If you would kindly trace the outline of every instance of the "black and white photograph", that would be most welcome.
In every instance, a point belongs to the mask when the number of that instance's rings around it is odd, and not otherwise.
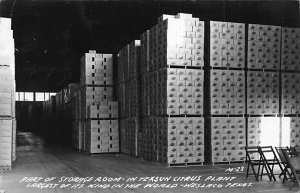
[[[0,193],[224,193],[300,193],[300,0],[292,0],[146,0],[0,0]]]

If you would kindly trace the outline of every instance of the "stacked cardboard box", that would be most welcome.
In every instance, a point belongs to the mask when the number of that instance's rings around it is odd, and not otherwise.
[[[291,133],[290,138],[290,145],[291,147],[300,146],[300,118],[298,117],[291,117],[290,120],[290,129]]]
[[[144,117],[142,122],[142,126],[141,143],[141,158],[142,158],[149,161],[158,161],[157,150],[157,141],[158,135],[157,118],[155,117]]]
[[[16,131],[15,108],[15,64],[13,31],[11,29],[11,19],[1,17],[0,20],[0,150],[1,154],[0,159],[0,168],[11,169],[12,161],[16,159]]]
[[[235,115],[241,114],[245,114],[245,75],[244,71],[226,70],[211,70],[211,114],[216,115],[237,114]]]
[[[101,54],[97,53],[94,51],[89,51],[91,52],[85,54],[81,59],[81,73],[80,80],[81,86],[94,85],[103,85],[112,86],[113,84],[113,59],[111,54]]]
[[[1,131],[0,140],[0,150],[1,154],[0,159],[0,168],[10,169],[11,167],[12,161],[16,159],[16,131],[15,108],[15,76],[14,45],[13,32],[11,29],[11,20],[7,18],[0,18],[0,133]]]
[[[140,37],[141,41],[141,51],[140,49],[141,55],[141,63],[144,65],[141,65],[141,73],[144,74],[148,73],[150,69],[149,68],[150,60],[150,56],[149,51],[150,51],[149,47],[150,43],[149,34],[150,33],[149,30],[148,30],[143,33],[142,33]]]
[[[143,115],[146,116],[176,115],[199,115],[203,114],[203,93],[204,71],[200,69],[190,69],[168,68],[166,69],[161,69],[157,71],[149,73],[144,75],[143,84],[143,96],[147,97],[143,99]]]
[[[279,113],[279,73],[277,72],[250,71],[248,72],[247,81],[247,87],[248,91],[247,98],[247,105],[248,114],[275,114]]]
[[[204,118],[196,117],[178,117],[174,118],[162,117],[147,117],[143,119],[142,150],[142,154],[143,158],[152,161],[158,161],[164,163],[170,164],[195,163],[204,163]]]
[[[141,157],[148,160],[157,161],[169,164],[200,163],[204,163],[204,138],[203,133],[196,135],[196,128],[192,126],[199,124],[199,128],[203,129],[202,123],[205,121],[200,117],[203,113],[203,93],[204,71],[201,69],[204,65],[203,54],[204,56],[204,23],[190,14],[180,13],[176,15],[162,15],[158,20],[158,24],[153,27],[141,35],[142,89],[142,115],[144,116],[142,124],[143,128],[141,135]],[[169,130],[172,124],[178,124],[178,132]],[[166,117],[165,116],[179,116],[178,118]],[[185,117],[188,115],[192,117]]]
[[[73,124],[72,129],[73,127],[72,136],[72,144],[75,149],[81,151],[83,148],[83,121],[81,121],[81,99],[80,90],[78,90],[73,93],[71,101],[72,107],[72,112]]]
[[[240,23],[222,22],[210,21],[210,66],[215,67],[223,67],[244,68],[245,66],[245,24]]]
[[[281,26],[260,25],[254,24],[249,24],[248,29],[248,68],[255,69],[280,69],[280,51],[281,31]]]
[[[144,33],[141,39],[149,38],[154,40],[158,39],[158,41],[150,41],[149,46],[142,45],[142,62],[146,62],[149,57],[150,64],[148,73],[143,74],[143,78],[142,82],[143,86],[143,116],[166,115],[203,114],[203,88],[204,72],[200,68],[196,69],[189,69],[189,66],[203,67],[204,24],[197,18],[193,18],[191,14],[179,14],[176,16],[164,15],[159,18],[160,23],[150,29],[148,33]],[[186,66],[186,69],[180,68],[175,66]],[[167,65],[173,68],[163,69]],[[147,45],[148,41],[141,41]],[[149,52],[143,49],[149,48]],[[147,73],[147,70],[142,71]]]
[[[212,147],[212,162],[220,162],[241,161],[245,161],[245,153],[244,149],[246,145],[246,131],[245,118],[241,117],[213,117],[211,119],[212,129],[211,133]]]
[[[300,62],[300,28],[292,28],[282,27],[282,34],[281,57],[281,69],[286,71],[281,73],[282,80],[282,84],[281,109],[281,113],[286,114],[300,114],[300,100],[299,96],[300,90],[300,81],[299,74],[300,66],[299,68]],[[300,119],[297,117],[290,117],[290,144],[292,147],[296,146],[300,146],[300,134],[299,123]]]
[[[126,46],[119,52],[118,63],[118,70],[119,74],[118,79],[118,98],[119,102],[121,119],[120,121],[121,143],[121,152],[134,156],[138,156],[138,146],[140,145],[138,135],[140,128],[140,118],[142,115],[141,102],[142,98],[141,93],[141,69],[140,46],[140,40],[135,40]]]
[[[81,86],[80,91],[80,110],[79,125],[74,128],[79,130],[72,139],[79,139],[80,135],[83,135],[82,142],[80,141],[72,143],[76,145],[82,143],[84,152],[93,153],[119,152],[119,142],[118,123],[116,120],[118,117],[118,105],[117,101],[113,101],[113,58],[111,54],[99,54],[94,51],[90,51],[84,55],[81,60],[81,73],[80,82]],[[81,125],[82,127],[82,134],[80,133]],[[78,123],[76,120],[74,124]]]
[[[299,73],[282,73],[282,94],[281,105],[282,113],[285,114],[300,114],[300,78]]]
[[[138,133],[141,128],[140,121],[138,118],[125,118],[120,120],[120,124],[121,140],[121,152],[132,156],[136,156],[141,153],[137,150],[139,150],[139,146],[141,146],[141,143]]]
[[[157,123],[157,132],[158,136],[157,141],[158,157],[158,161],[165,163],[204,163],[204,118],[186,117],[184,118],[158,118]]]
[[[211,134],[210,138],[211,152],[211,160],[213,163],[224,162],[243,161],[244,157],[244,148],[246,145],[246,139],[245,118],[239,117],[246,114],[246,88],[245,81],[246,75],[244,70],[245,66],[245,42],[246,38],[245,31],[245,24],[228,22],[210,21],[210,65],[212,69],[210,71],[210,114],[213,116],[217,115],[218,117],[211,117]],[[228,115],[235,116],[237,117],[228,117]]]
[[[249,117],[248,120],[248,146],[259,146],[261,143],[261,134],[262,130],[261,125],[261,118],[259,117]]]
[[[300,60],[300,48],[299,50],[300,44],[300,28],[289,28],[283,27],[282,30],[282,38],[281,57],[281,68],[284,70],[300,70],[299,64]]]

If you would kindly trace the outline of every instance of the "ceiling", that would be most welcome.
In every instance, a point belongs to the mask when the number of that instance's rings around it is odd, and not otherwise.
[[[299,14],[299,2],[295,1],[202,1],[79,1],[47,1],[43,0],[27,1],[11,1],[3,0],[0,5],[0,15],[3,17],[12,17],[12,27],[14,31],[16,64],[16,73],[17,91],[47,91],[56,92],[71,82],[79,82],[80,66],[80,57],[90,49],[94,49],[101,53],[116,53],[128,43],[135,39],[139,39],[140,34],[157,23],[157,17],[163,14],[176,14],[179,12],[192,13],[194,17],[198,17],[202,20],[207,21],[211,20],[266,24],[294,27],[299,27],[300,23]]]

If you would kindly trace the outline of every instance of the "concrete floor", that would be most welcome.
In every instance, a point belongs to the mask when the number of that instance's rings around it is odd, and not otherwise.
[[[11,171],[0,171],[0,193],[2,189],[7,193],[67,193],[71,192],[82,193],[105,192],[143,192],[147,193],[160,192],[187,192],[228,193],[259,193],[263,192],[294,193],[299,192],[298,185],[289,181],[284,184],[279,180],[275,182],[271,182],[264,178],[257,183],[253,177],[246,179],[245,170],[241,172],[229,172],[225,169],[241,167],[246,165],[241,164],[206,166],[169,168],[164,165],[156,163],[151,163],[124,155],[118,155],[114,154],[90,156],[67,148],[48,146],[39,138],[29,133],[18,133],[17,159],[15,162]],[[63,176],[68,177],[93,177],[90,182],[81,183],[78,181],[66,182],[58,182]],[[181,187],[187,184],[193,184],[192,179],[183,178],[189,181],[178,181],[180,177],[186,177],[188,176],[201,176],[199,180],[193,183],[199,187]],[[164,182],[157,182],[151,181],[151,178],[146,179],[142,177],[155,177],[167,177]],[[242,183],[247,186],[252,183],[251,187],[229,187],[228,183],[235,184]],[[167,187],[161,187],[151,188],[146,186],[153,183],[158,184],[166,184]],[[98,177],[102,177],[103,181],[107,177],[113,178],[119,182],[103,182]],[[36,184],[28,182],[31,180],[37,180],[28,177],[38,177],[42,178]],[[200,187],[213,184],[220,187]],[[135,181],[130,182],[126,180],[136,177]],[[114,184],[119,184],[121,188],[112,187]],[[225,181],[225,177],[232,181]],[[224,181],[216,181],[217,178]],[[36,187],[25,187],[31,185]],[[50,178],[55,176],[55,180]],[[91,184],[95,185],[93,188]]]

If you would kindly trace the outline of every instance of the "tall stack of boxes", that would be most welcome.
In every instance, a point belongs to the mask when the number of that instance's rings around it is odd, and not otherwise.
[[[280,101],[279,91],[280,87],[280,55],[281,33],[281,27],[268,25],[248,24],[248,54],[247,77],[247,113],[250,117],[247,117],[248,126],[247,135],[247,146],[257,146],[261,144],[262,132],[263,134],[265,128],[263,128],[261,124],[263,116],[272,116],[276,118],[276,115],[280,113],[279,103]],[[278,129],[279,125],[275,128],[274,130]]]
[[[11,29],[11,19],[1,17],[0,20],[0,169],[11,169],[12,161],[16,159],[16,131],[15,108],[15,64],[13,31]]]
[[[246,143],[246,129],[244,116],[246,112],[246,104],[245,100],[246,96],[245,73],[244,69],[245,67],[245,24],[228,22],[223,22],[211,21],[210,24],[210,99],[210,114],[211,116],[210,121],[211,129],[210,134],[211,144],[211,160],[213,163],[222,162],[226,162],[243,161],[245,157],[244,150]]]
[[[72,97],[71,101],[72,109],[72,117],[73,121],[72,126],[72,147],[79,151],[83,150],[83,123],[81,120],[81,98],[80,91],[79,89],[75,91],[71,97]]]
[[[286,117],[291,117],[290,125],[291,129],[291,146],[300,146],[300,97],[299,61],[300,51],[300,29],[266,25],[249,24],[248,27],[241,23],[211,21],[209,25],[210,31],[208,64],[204,66],[204,23],[190,14],[180,13],[176,15],[163,15],[158,18],[158,24],[143,33],[140,37],[141,41],[136,40],[127,45],[118,54],[118,67],[117,88],[118,102],[114,100],[112,55],[106,54],[98,54],[94,51],[85,54],[81,60],[81,75],[80,86],[72,94],[68,88],[58,93],[56,98],[45,104],[50,114],[72,101],[73,123],[73,146],[77,149],[92,153],[119,152],[119,123],[120,125],[121,152],[133,156],[138,156],[147,160],[170,164],[192,164],[210,161],[214,163],[223,162],[245,161],[245,146],[257,146],[261,144],[263,129],[262,118],[267,116],[274,117],[281,113]],[[204,111],[204,81],[209,88]],[[0,112],[5,112],[5,108],[0,108]],[[204,125],[210,127],[204,131]],[[56,108],[48,108],[55,104]],[[275,123],[280,127],[279,121]],[[204,161],[204,148],[206,157]]]
[[[245,24],[240,23],[224,22],[211,21],[210,24],[210,67],[222,67],[241,68],[245,68]]]
[[[299,147],[300,145],[300,118],[298,117],[291,117],[290,120],[291,135],[290,136],[290,146],[294,147],[297,146]]]
[[[158,20],[158,24],[153,27],[141,35],[142,89],[142,104],[143,126],[141,139],[141,157],[147,160],[163,162],[169,164],[179,164],[200,163],[204,163],[204,118],[202,118],[203,112],[203,90],[204,72],[202,68],[204,65],[204,23],[197,18],[193,18],[191,14],[184,14],[180,13],[176,15],[162,15]]]
[[[245,117],[212,117],[212,134],[213,138],[212,139],[212,163],[218,162],[222,162],[241,161],[245,159],[245,151],[244,149],[246,145],[246,132]]]
[[[282,96],[281,105],[282,103],[281,109],[283,114],[300,114],[300,75],[299,73],[291,72],[285,72],[283,73],[282,74]]]
[[[279,72],[256,71],[249,71],[247,78],[247,113],[250,115],[276,114],[280,113],[279,112]]]
[[[300,97],[299,99],[300,85],[299,83],[300,79],[299,77],[300,73],[299,69],[300,61],[300,29],[292,28],[285,28],[285,26],[282,30],[282,45],[281,66],[283,71],[282,74],[282,104],[281,109],[283,114],[300,114]]]
[[[232,70],[211,70],[211,109],[211,115],[226,115],[228,114],[237,115],[245,114],[245,75],[244,71]]]
[[[259,146],[261,143],[261,135],[262,131],[261,122],[261,118],[259,117],[249,117],[248,120],[248,129],[247,134],[248,138],[247,143],[248,146]]]
[[[141,126],[140,117],[142,116],[141,107],[141,70],[140,47],[140,40],[135,40],[122,49],[119,53],[118,64],[119,79],[118,83],[119,101],[121,120],[120,119],[121,148],[121,152],[130,155],[134,156],[138,156],[139,142],[139,131]]]
[[[283,27],[282,30],[281,59],[281,66],[282,70],[300,70],[299,64],[300,56],[300,51],[299,47],[300,43],[300,28],[291,28]]]
[[[280,52],[281,30],[280,26],[261,25],[253,24],[249,24],[248,29],[249,27],[248,34],[248,69],[280,69]]]
[[[82,142],[84,151],[90,153],[96,153],[119,152],[119,142],[118,119],[118,102],[113,100],[113,58],[111,54],[99,54],[94,51],[90,51],[84,55],[81,60],[81,73],[80,82],[81,86],[80,91],[80,106],[81,104],[80,113],[80,121],[82,121],[83,127],[83,138]]]
[[[285,115],[283,116],[290,117],[290,132],[291,130],[290,139],[290,146],[300,146],[300,120],[299,116],[300,112],[300,69],[299,65],[300,65],[300,28],[292,28],[282,27],[282,36],[281,59],[281,71],[282,69],[281,78],[281,93],[282,91],[281,100],[282,98],[281,105],[281,113]]]

